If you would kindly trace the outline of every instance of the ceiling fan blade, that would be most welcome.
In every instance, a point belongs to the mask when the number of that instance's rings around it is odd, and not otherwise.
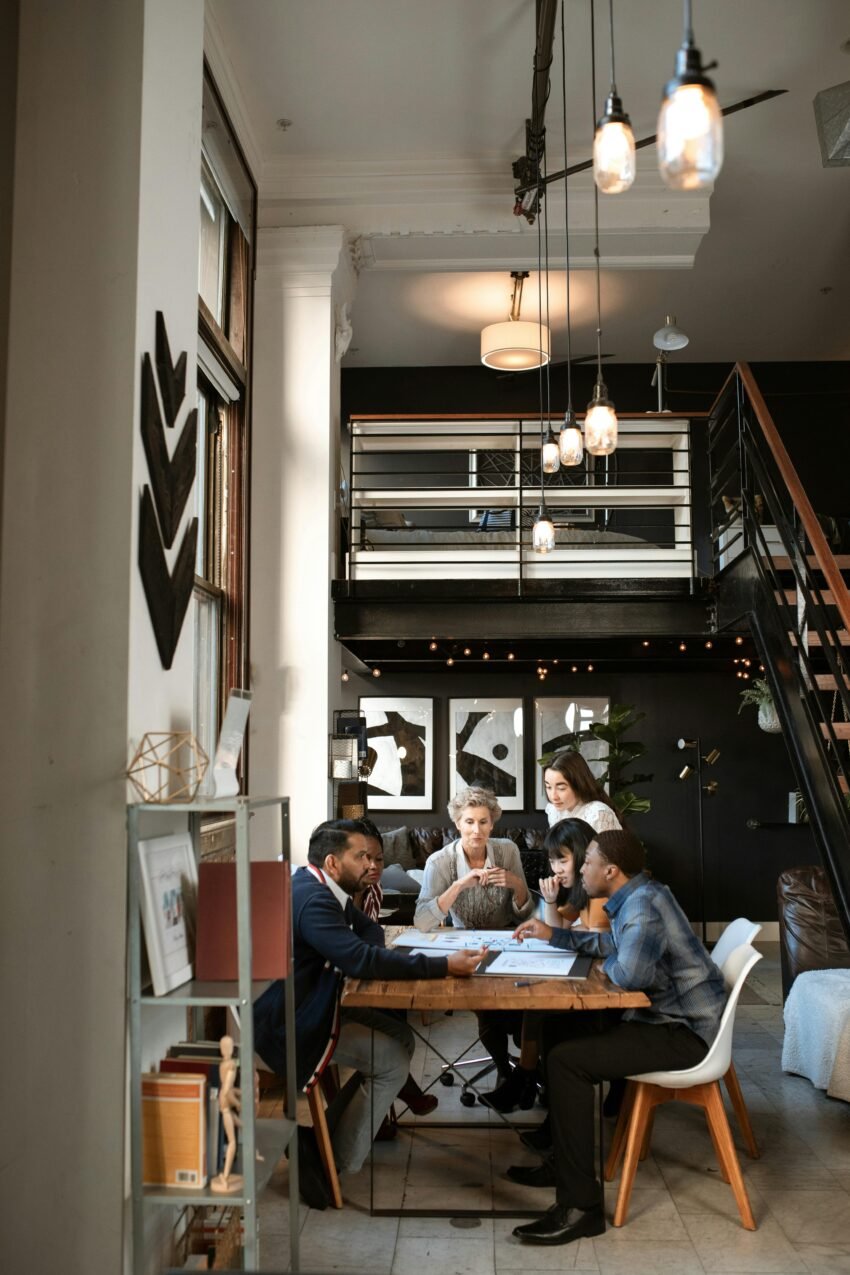
[[[768,90],[721,109],[721,115],[727,116],[749,108],[785,94],[788,90]],[[556,181],[564,179],[566,170],[566,176],[570,176],[592,169],[593,163],[592,158],[572,165],[566,169],[547,175],[542,185],[547,186]],[[641,149],[654,144],[656,140],[656,134],[635,141],[635,149]],[[519,197],[526,193],[532,187],[521,187],[516,190],[515,194]]]

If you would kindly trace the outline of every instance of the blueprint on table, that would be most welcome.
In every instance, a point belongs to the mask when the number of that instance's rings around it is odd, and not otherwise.
[[[414,928],[405,930],[396,937],[393,943],[394,947],[414,948],[430,952],[443,951],[473,950],[483,946],[492,951],[520,953],[524,952],[545,953],[553,958],[564,957],[563,949],[556,949],[544,940],[529,938],[520,943],[512,937],[513,932],[509,930],[440,929],[424,933]]]

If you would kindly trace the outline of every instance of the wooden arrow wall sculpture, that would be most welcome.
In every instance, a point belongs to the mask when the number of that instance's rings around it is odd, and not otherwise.
[[[139,548],[138,562],[162,666],[170,669],[192,591],[198,530],[197,517],[189,523],[179,549],[173,573],[169,571],[165,553],[173,544],[195,476],[197,432],[197,408],[190,411],[170,458],[162,418],[170,429],[174,427],[185,398],[186,352],[181,353],[176,364],[172,363],[163,314],[157,312],[155,366],[147,352],[143,355],[141,394],[141,430],[151,483],[144,486],[140,497]],[[162,412],[157,394],[157,380],[162,404]]]

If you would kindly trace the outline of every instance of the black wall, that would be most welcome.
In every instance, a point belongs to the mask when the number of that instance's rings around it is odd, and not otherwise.
[[[741,684],[730,670],[716,673],[682,674],[550,674],[544,691],[529,674],[467,672],[459,665],[449,672],[419,675],[383,675],[379,682],[354,676],[346,688],[348,702],[356,704],[358,696],[428,695],[435,698],[434,812],[378,812],[375,819],[383,826],[437,826],[447,824],[449,698],[479,695],[524,697],[526,811],[504,813],[503,825],[545,827],[545,815],[534,810],[534,774],[533,701],[536,695],[583,694],[608,695],[612,702],[633,704],[647,715],[630,737],[644,741],[648,750],[638,769],[655,774],[652,782],[636,790],[652,800],[651,812],[634,817],[630,825],[646,844],[651,868],[658,878],[670,885],[692,919],[698,918],[698,790],[695,776],[683,782],[676,779],[688,756],[677,748],[678,737],[701,737],[703,754],[718,747],[722,756],[713,767],[703,766],[703,782],[718,781],[718,795],[703,800],[707,920],[723,922],[743,914],[762,921],[776,919],[775,882],[780,870],[819,860],[807,825],[752,831],[745,826],[749,818],[782,824],[787,818],[788,794],[796,786],[782,736],[761,732],[753,709],[737,714]]]

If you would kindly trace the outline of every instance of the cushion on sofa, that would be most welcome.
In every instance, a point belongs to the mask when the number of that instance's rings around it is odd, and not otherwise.
[[[415,861],[411,852],[409,837],[409,831],[405,826],[389,830],[380,829],[384,851],[385,867],[392,864],[397,864],[404,870],[421,865]]]

